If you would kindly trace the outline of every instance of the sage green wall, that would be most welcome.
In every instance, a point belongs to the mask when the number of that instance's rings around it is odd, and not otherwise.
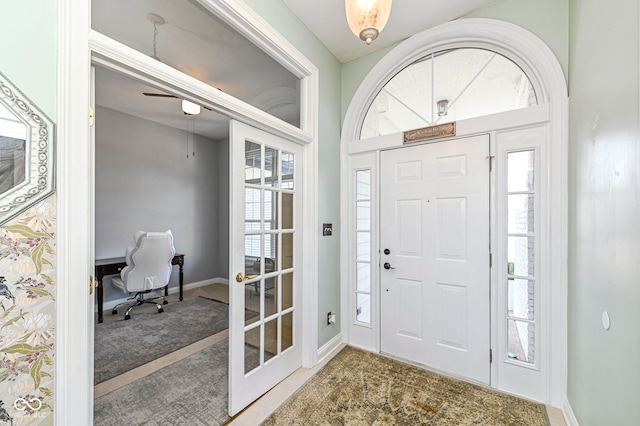
[[[640,287],[637,280],[640,275],[640,222],[637,217],[640,209],[639,86],[639,13],[637,0],[570,0],[570,197],[568,367],[568,398],[580,426],[629,425],[640,423]],[[601,316],[606,309],[611,317],[611,327],[608,332],[602,327]]]
[[[562,67],[566,78],[568,66],[568,0],[506,0],[497,2],[478,11],[464,16],[463,18],[488,18],[506,21],[522,27],[533,33],[546,43],[555,55]],[[341,105],[343,118],[354,94],[362,81],[375,64],[388,52],[394,48],[397,44],[344,64],[342,70],[342,94]]]
[[[316,226],[318,234],[318,300],[319,346],[323,345],[339,333],[341,320],[340,309],[340,180],[340,78],[340,64],[319,40],[292,13],[281,0],[245,0],[255,11],[311,61],[319,70],[319,139],[318,152],[319,156],[318,185],[319,192],[318,207],[318,222]],[[333,235],[328,237],[321,236],[321,223],[333,223]],[[336,324],[328,326],[326,322],[327,315],[330,311],[338,314]]]
[[[463,18],[491,18],[506,21],[517,25],[531,32],[540,38],[552,51],[560,63],[566,77],[568,73],[568,64],[569,46],[568,42],[569,30],[568,26],[569,18],[569,0],[505,0],[497,2],[478,11],[468,14]]]
[[[2,23],[0,27],[0,71],[8,78],[36,105],[55,122],[56,114],[57,29],[56,25],[57,7],[56,1],[26,0],[3,2],[2,7]]]

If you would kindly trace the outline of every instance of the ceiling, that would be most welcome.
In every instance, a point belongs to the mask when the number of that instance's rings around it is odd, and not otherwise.
[[[217,88],[297,126],[299,112],[297,78],[255,46],[219,20],[210,16],[195,0],[92,0],[92,28],[141,52],[156,56],[161,61]],[[395,0],[389,22],[378,38],[369,47],[350,32],[345,17],[344,0],[282,0],[292,11],[327,47],[340,62],[346,62],[393,44],[421,31],[461,16],[495,1],[491,0]],[[143,92],[160,93],[157,89],[112,71],[98,68],[96,72],[96,104],[128,114],[206,136],[216,140],[228,137],[228,118],[203,109],[202,113],[187,120],[182,112],[180,99],[143,96]],[[164,22],[156,25],[156,35],[150,13],[160,16]]]
[[[389,21],[377,39],[369,45],[362,41],[349,30],[345,14],[344,0],[323,0],[319,1],[299,0],[282,0],[292,12],[312,31],[341,63],[347,62],[403,40],[417,33],[462,16],[479,9],[498,0],[397,0],[393,2]]]

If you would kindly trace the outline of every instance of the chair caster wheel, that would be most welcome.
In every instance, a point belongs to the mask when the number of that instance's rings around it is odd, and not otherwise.
[[[163,303],[165,305],[169,303],[167,300],[164,300]]]
[[[132,317],[129,315],[125,315],[124,319],[127,320],[128,320]]]
[[[112,315],[115,315],[119,312],[115,309],[112,310]]]
[[[163,308],[161,307],[159,308],[158,309],[158,313],[160,313],[164,312]]]

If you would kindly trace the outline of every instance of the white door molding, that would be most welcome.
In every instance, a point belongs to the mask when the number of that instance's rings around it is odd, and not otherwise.
[[[548,108],[549,132],[544,161],[548,166],[545,172],[548,177],[548,208],[541,213],[547,217],[549,225],[550,249],[542,255],[542,262],[548,266],[548,274],[545,278],[550,285],[547,299],[541,302],[549,305],[549,311],[546,332],[549,337],[547,403],[560,408],[566,397],[567,365],[567,296],[568,222],[568,106],[567,87],[563,72],[556,58],[548,47],[538,37],[524,29],[506,22],[489,19],[460,19],[425,31],[410,38],[393,49],[373,68],[360,85],[347,109],[341,139],[342,182],[349,182],[349,152],[366,151],[353,148],[357,144],[367,144],[367,140],[359,140],[360,129],[369,106],[381,88],[398,72],[416,60],[430,53],[453,48],[472,47],[485,49],[497,52],[511,60],[523,69],[529,78],[536,92],[539,105]],[[350,261],[341,263],[342,301],[349,300]],[[345,224],[349,223],[349,188],[342,184],[341,219]],[[349,341],[349,307],[343,303],[344,315],[342,334]],[[341,236],[341,252],[349,253],[349,229]]]
[[[56,160],[57,164],[57,227],[56,244],[57,250],[56,301],[55,384],[54,403],[55,425],[92,425],[93,413],[93,293],[89,293],[89,279],[93,274],[90,262],[90,192],[90,145],[89,130],[90,76],[88,40],[88,28],[90,24],[89,0],[59,0],[58,5],[58,27],[57,132]]]
[[[117,59],[126,58],[127,65],[136,64],[136,55],[111,43],[101,43],[90,28],[90,0],[59,0],[58,5],[57,25],[58,29],[57,130],[57,196],[58,204],[56,328],[55,387],[55,424],[92,424],[93,412],[93,295],[88,292],[89,277],[93,275],[93,267],[90,263],[91,244],[90,235],[92,192],[90,186],[92,169],[89,125],[91,46],[100,51],[102,64],[114,67],[124,64]],[[156,69],[141,57],[133,69],[149,77],[157,71],[165,72],[181,90],[203,98],[207,105],[223,108],[250,123],[304,145],[304,171],[308,177],[304,189],[304,234],[303,261],[305,265],[303,297],[303,366],[310,367],[317,363],[318,320],[317,315],[317,195],[318,69],[241,0],[199,0],[205,7],[217,14],[301,79],[301,129],[293,128],[280,120],[243,106],[236,100],[213,96],[195,82],[185,77],[181,79],[164,69]]]

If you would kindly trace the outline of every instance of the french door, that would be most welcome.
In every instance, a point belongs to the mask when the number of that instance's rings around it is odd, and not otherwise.
[[[381,351],[388,353],[444,371],[488,384],[490,380],[490,243],[489,221],[490,203],[489,139],[488,134],[466,138],[384,151],[380,155],[380,247]]]
[[[230,290],[229,415],[234,415],[301,366],[301,301],[302,193],[302,150],[299,145],[231,119],[230,130],[230,196],[231,200],[230,223]]]

